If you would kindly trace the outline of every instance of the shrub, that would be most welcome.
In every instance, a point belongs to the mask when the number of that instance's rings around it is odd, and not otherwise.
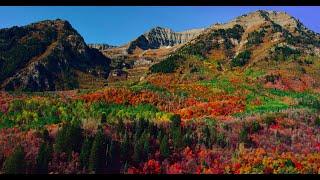
[[[154,73],[171,73],[175,71],[178,67],[180,62],[186,59],[185,58],[185,57],[178,54],[173,54],[175,55],[172,55],[160,62],[151,66],[150,69],[151,72]]]
[[[26,163],[24,157],[25,159],[25,154],[23,148],[20,146],[18,146],[10,156],[6,158],[6,159],[3,166],[3,172],[6,174],[22,174],[26,173]]]
[[[259,122],[255,121],[253,123],[252,121],[251,128],[253,133],[257,132],[262,128]]]
[[[274,84],[275,82],[279,80],[281,76],[279,74],[275,75],[273,74],[269,74],[271,75],[266,75],[265,78],[266,82],[270,82]]]
[[[320,127],[320,117],[317,117],[315,120],[314,124],[316,125],[314,126]]]
[[[247,46],[250,47],[250,46],[259,44],[263,42],[263,38],[265,34],[265,30],[263,29],[259,31],[255,31],[248,34],[248,39]]]
[[[320,101],[316,96],[310,95],[308,94],[301,98],[299,98],[299,105],[305,106],[311,108],[316,109],[320,109]]]
[[[216,142],[219,146],[223,148],[226,147],[227,144],[225,135],[221,133],[218,133],[216,138]]]
[[[240,53],[234,58],[233,58],[231,62],[231,66],[236,67],[236,66],[240,66],[240,67],[245,65],[249,60],[251,55],[251,52],[247,50],[244,51]]]
[[[245,123],[242,127],[242,128],[239,135],[239,141],[245,144],[245,145],[249,145],[251,144],[251,140],[249,134],[250,136],[251,127],[246,124]]]
[[[272,125],[276,123],[275,118],[276,120],[276,116],[273,114],[267,114],[264,119],[264,121],[267,125],[268,126]]]
[[[273,53],[274,57],[275,60],[278,61],[283,60],[287,60],[291,58],[293,59],[297,59],[300,55],[300,51],[293,49],[287,46],[276,46]]]

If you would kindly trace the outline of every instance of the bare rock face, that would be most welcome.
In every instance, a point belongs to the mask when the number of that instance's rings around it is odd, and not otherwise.
[[[1,89],[10,90],[43,91],[47,91],[73,89],[79,87],[79,77],[76,76],[76,71],[79,71],[101,77],[107,78],[110,70],[109,69],[110,60],[102,55],[98,50],[89,48],[75,29],[73,29],[69,22],[58,19],[53,21],[48,20],[35,23],[25,26],[8,28],[0,30],[0,52],[1,56],[0,67],[0,85]]]
[[[166,28],[159,27],[155,27],[148,32],[143,34],[133,41],[129,43],[128,49],[128,53],[132,53],[134,49],[139,48],[143,50],[153,49],[157,49],[161,47],[165,47],[167,46],[171,47],[176,45],[185,43],[187,42],[201,33],[204,29],[196,29],[180,32],[174,32],[173,30]]]
[[[98,49],[99,51],[103,51],[107,49],[110,49],[118,47],[116,46],[115,46],[107,44],[88,44],[88,47]]]

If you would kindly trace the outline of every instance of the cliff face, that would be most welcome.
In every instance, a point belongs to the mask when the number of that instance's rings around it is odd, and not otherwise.
[[[105,78],[108,78],[110,60],[102,55],[98,50],[89,48],[85,43],[84,40],[75,29],[73,29],[69,22],[58,19],[53,21],[49,20],[31,24],[26,26],[0,29],[0,52],[1,56],[0,67],[0,83],[2,89],[10,90],[47,91],[73,89],[79,87],[79,78],[76,74],[77,71]]]
[[[118,46],[114,46],[107,44],[88,44],[88,47],[100,50],[101,51],[108,49],[115,48]]]
[[[199,34],[204,30],[202,29],[195,29],[182,32],[175,32],[172,30],[167,28],[157,27],[152,29],[148,32],[140,36],[136,39],[128,44],[128,53],[132,53],[136,48],[139,48],[143,50],[153,49],[157,49],[161,47],[169,46],[173,46],[187,42],[198,35]]]

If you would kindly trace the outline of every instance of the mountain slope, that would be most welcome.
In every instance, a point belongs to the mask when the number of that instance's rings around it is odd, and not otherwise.
[[[80,77],[75,74],[76,70],[103,78],[108,78],[110,60],[102,55],[98,50],[89,48],[85,43],[83,39],[77,31],[73,29],[69,22],[58,19],[53,21],[49,20],[34,23],[26,26],[0,29],[0,50],[1,54],[0,65],[0,80],[1,88],[8,90],[46,91],[73,89],[79,87],[79,81]]]
[[[259,58],[265,55],[271,57],[269,54],[274,51],[283,51],[287,50],[287,53],[301,52],[305,54],[319,55],[320,39],[319,35],[309,30],[297,20],[285,13],[270,11],[259,11],[241,16],[230,22],[225,24],[217,24],[212,26],[204,31],[199,36],[178,49],[178,50],[170,55],[175,56],[197,56],[203,58],[209,58],[218,52],[222,54],[220,58],[230,60],[236,57],[240,53],[247,50],[251,52],[256,51],[259,49],[269,47],[267,53],[261,54],[260,53]]]
[[[320,35],[309,30],[298,20],[283,12],[265,11],[257,11],[239,17],[232,21],[224,24],[217,24],[208,28],[195,38],[183,45],[161,62],[153,65],[150,69],[152,73],[169,73],[192,74],[198,69],[206,69],[208,64],[214,67],[210,73],[217,75],[224,73],[237,71],[242,72],[252,68],[256,71],[265,71],[266,75],[259,80],[271,87],[281,87],[282,89],[303,90],[318,87],[320,78],[319,60],[320,44]],[[275,77],[274,81],[268,77]],[[293,84],[299,84],[295,88]],[[297,87],[306,87],[301,89]]]

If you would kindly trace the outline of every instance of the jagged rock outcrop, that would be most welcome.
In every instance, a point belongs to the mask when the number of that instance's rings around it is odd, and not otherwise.
[[[48,20],[35,23],[25,26],[8,28],[0,30],[0,81],[1,89],[10,90],[43,91],[48,91],[72,89],[79,87],[79,78],[76,74],[77,71],[99,77],[108,78],[110,60],[101,54],[98,50],[89,48],[84,41],[80,34],[73,28],[69,22],[58,19],[56,20]]]
[[[115,48],[118,46],[115,46],[107,44],[97,44],[93,43],[95,44],[88,44],[88,47],[97,49],[101,51],[108,49]]]
[[[129,43],[128,48],[128,53],[132,53],[136,48],[139,48],[143,50],[153,49],[157,49],[161,47],[168,46],[174,46],[176,45],[185,43],[195,37],[203,31],[203,29],[194,29],[181,32],[175,32],[168,28],[156,27],[140,36],[136,39]]]

